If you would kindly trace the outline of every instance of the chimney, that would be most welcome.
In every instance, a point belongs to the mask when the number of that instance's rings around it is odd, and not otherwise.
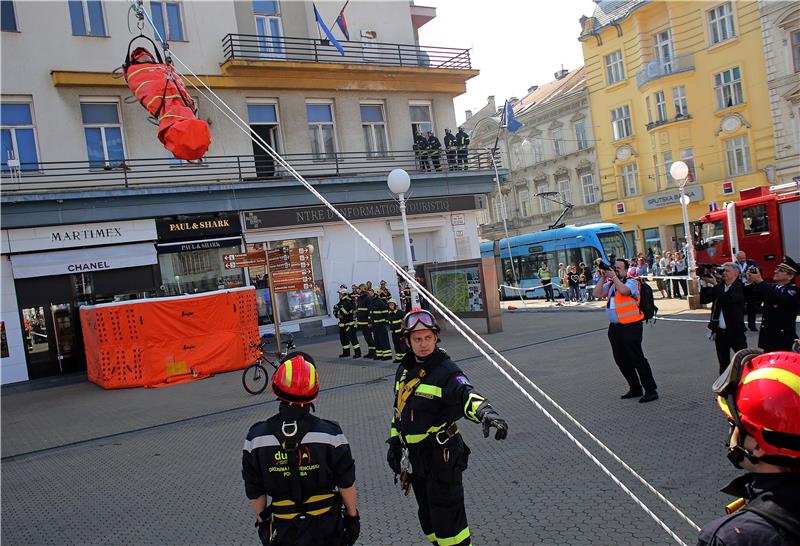
[[[539,86],[538,85],[534,85],[530,87],[527,90],[529,94],[537,90]]]
[[[466,110],[465,112],[466,116],[466,120],[467,119],[471,118],[473,114],[472,111],[473,110]]]
[[[492,95],[487,97],[487,104],[490,108],[490,111],[496,111],[495,95]]]

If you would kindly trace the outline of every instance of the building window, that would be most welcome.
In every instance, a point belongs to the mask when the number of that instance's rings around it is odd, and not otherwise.
[[[727,140],[725,143],[727,170],[728,176],[736,176],[750,173],[749,146],[747,135],[743,135]]]
[[[728,2],[708,11],[709,33],[712,45],[716,44],[729,39],[735,36],[735,29],[731,2]]]
[[[184,33],[182,23],[181,6],[181,2],[173,1],[160,1],[150,0],[153,25],[164,40],[180,41],[184,40]]]
[[[521,217],[527,217],[530,215],[529,204],[529,190],[522,190],[518,192],[519,209]]]
[[[651,99],[649,95],[645,97],[646,107],[647,116],[648,120],[648,123],[652,123],[653,121],[651,103]]]
[[[18,31],[17,22],[16,24],[15,7],[12,0],[0,0],[0,18],[1,26],[0,30],[5,31],[14,32]]]
[[[576,137],[577,145],[578,150],[583,150],[588,148],[588,142],[587,138],[585,122],[581,121],[575,123],[574,128]]]
[[[657,154],[653,154],[652,158],[653,160],[654,172],[656,183],[657,190],[661,188],[661,173],[659,159]]]
[[[387,155],[388,148],[388,144],[383,105],[381,104],[362,104],[360,107],[362,127],[369,157],[383,157]]]
[[[672,87],[672,94],[675,111],[677,117],[683,117],[688,116],[688,103],[686,93],[685,86]]]
[[[332,159],[335,152],[335,127],[333,115],[332,104],[328,103],[308,103],[306,105],[312,151],[315,159]]]
[[[592,173],[588,173],[580,176],[584,205],[591,205],[597,203],[598,199],[597,191]]]
[[[737,66],[722,72],[715,74],[714,79],[718,110],[734,106],[744,102],[740,72],[740,68]]]
[[[671,151],[667,151],[663,153],[663,158],[665,174],[667,186],[675,182],[674,178],[672,176],[670,170],[673,163],[672,153]]]
[[[557,129],[552,132],[553,145],[553,149],[556,156],[564,155],[564,145],[562,139],[562,134],[561,129]]]
[[[561,200],[568,203],[572,203],[572,190],[569,177],[563,178],[557,180],[557,186],[559,194]]]
[[[654,98],[656,109],[656,122],[665,122],[667,119],[667,110],[665,96],[663,91],[659,91],[655,93]]]
[[[433,131],[431,105],[427,103],[425,104],[410,104],[410,113],[412,128],[412,133],[415,137],[418,132],[424,135],[429,131]]]
[[[623,165],[621,169],[621,173],[623,180],[624,195],[627,197],[638,195],[639,193],[638,169],[636,163],[628,163],[630,164]]]
[[[544,214],[550,212],[551,208],[551,203],[549,199],[542,195],[543,194],[548,193],[549,190],[547,182],[543,182],[536,185],[536,191],[539,197],[539,205],[540,213]]]
[[[500,194],[494,194],[493,196],[492,203],[494,219],[495,223],[503,222],[502,221],[504,217],[502,207],[502,203]]]
[[[539,163],[543,161],[544,157],[542,140],[538,138],[534,138],[533,143],[534,163]]]
[[[632,136],[632,128],[630,114],[630,110],[628,104],[611,111],[613,138],[616,141]]]
[[[260,0],[253,0],[253,10],[255,19],[256,33],[258,37],[259,50],[260,56],[267,58],[282,57],[285,55],[283,39],[282,23],[279,10],[279,6],[277,1]]]
[[[653,39],[654,43],[656,59],[661,69],[661,74],[668,74],[672,73],[674,56],[672,43],[671,30],[668,29],[655,35]]]
[[[689,170],[687,177],[687,182],[692,183],[697,181],[695,169],[694,157],[692,147],[687,149],[680,149],[680,158],[687,166]]]
[[[34,171],[39,168],[34,119],[32,113],[32,106],[30,102],[15,103],[11,102],[1,102],[0,107],[0,122],[2,137],[2,171],[9,170],[9,159],[15,165],[14,161],[19,161],[19,169],[23,171]]]
[[[794,72],[800,72],[800,30],[796,30],[791,33],[792,54],[794,63]]]
[[[68,4],[72,28],[72,34],[82,36],[106,36],[104,17],[101,0],[69,0]]]
[[[125,154],[118,102],[82,102],[80,106],[90,168],[110,168],[119,167],[124,161]]]
[[[623,60],[621,50],[619,50],[605,56],[605,60],[607,72],[607,80],[609,85],[619,82],[625,79]]]

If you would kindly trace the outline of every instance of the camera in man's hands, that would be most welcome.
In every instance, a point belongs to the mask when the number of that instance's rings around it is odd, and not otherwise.
[[[609,265],[602,261],[598,263],[598,268],[603,271],[613,271],[613,270]]]
[[[711,264],[698,264],[696,271],[696,275],[700,278],[711,278],[722,279],[723,267]]]
[[[747,273],[752,275],[759,274],[760,274],[760,270],[759,270],[758,266],[752,265],[747,268]]]

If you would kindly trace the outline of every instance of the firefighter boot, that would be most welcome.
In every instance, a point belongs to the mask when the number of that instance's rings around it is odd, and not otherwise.
[[[343,350],[342,354],[338,355],[339,358],[345,358],[350,356],[350,351],[348,347],[347,349],[343,349]]]
[[[354,351],[354,354],[352,358],[355,359],[361,358],[361,352],[360,348],[356,348]]]
[[[369,351],[367,355],[367,359],[368,358],[375,360],[378,358],[376,355],[375,349],[369,349]]]

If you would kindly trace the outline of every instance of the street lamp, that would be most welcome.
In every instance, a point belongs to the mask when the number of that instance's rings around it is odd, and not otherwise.
[[[689,169],[686,163],[682,161],[675,161],[670,168],[670,173],[673,178],[680,183],[680,202],[682,209],[683,220],[686,240],[688,248],[688,275],[690,278],[690,285],[694,290],[695,264],[695,255],[693,239],[689,224],[687,207],[691,200],[685,191],[685,187],[688,181]]]
[[[416,279],[411,250],[411,246],[406,213],[405,194],[410,189],[410,176],[404,169],[394,169],[389,174],[387,178],[387,183],[390,191],[398,196],[404,236],[407,259],[408,272],[411,277]],[[409,283],[411,290],[411,294],[412,308],[419,307],[419,297],[415,288]]]
[[[174,278],[177,284],[178,292],[179,296],[182,292],[182,291],[180,283],[180,277],[179,275],[175,275]]]

